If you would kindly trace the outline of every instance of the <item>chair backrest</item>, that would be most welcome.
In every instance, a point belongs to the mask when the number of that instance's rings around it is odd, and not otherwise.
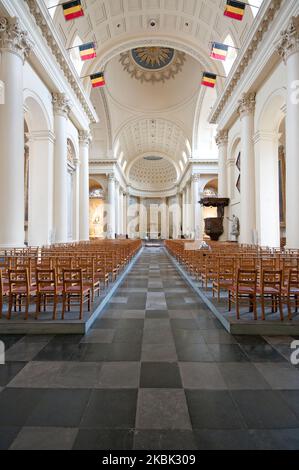
[[[83,288],[83,277],[82,270],[83,269],[80,268],[76,269],[63,269],[63,287],[64,289],[68,289],[70,287],[78,287]]]
[[[14,292],[14,291],[19,289],[17,288],[24,288],[27,294],[29,294],[30,290],[29,273],[28,267],[23,269],[9,269],[8,274],[9,278],[9,287],[10,293]]]
[[[257,270],[253,269],[238,269],[237,276],[237,287],[238,291],[241,287],[245,287],[253,289],[254,292],[256,292],[257,284]]]
[[[268,288],[276,289],[280,292],[281,290],[283,277],[282,275],[283,271],[281,270],[270,270],[264,269],[263,271],[262,269],[261,282],[261,286],[262,292],[266,290]]]
[[[51,269],[37,268],[36,273],[36,277],[37,291],[40,292],[41,288],[52,287],[56,289],[57,285],[57,280],[56,269]]]
[[[290,271],[289,269],[288,278],[287,289],[289,295],[292,291],[292,289],[299,289],[299,271],[296,269],[291,269]]]

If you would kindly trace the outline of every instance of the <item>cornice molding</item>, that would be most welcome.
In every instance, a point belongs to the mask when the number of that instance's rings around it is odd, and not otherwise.
[[[34,43],[29,39],[27,31],[24,31],[21,26],[20,22],[18,18],[12,18],[0,17],[0,49],[8,51],[16,54],[21,57],[23,62],[28,58]]]
[[[43,36],[47,44],[62,70],[67,80],[70,85],[83,108],[91,123],[97,123],[94,115],[90,108],[90,105],[86,99],[80,87],[78,78],[75,75],[64,55],[56,40],[38,3],[36,0],[25,0],[29,8],[30,13],[34,18],[37,25],[40,29]]]
[[[276,47],[277,52],[283,60],[285,64],[286,64],[289,57],[293,54],[299,52],[299,16],[295,17],[292,17],[290,22],[287,28],[283,32],[282,30],[280,38],[277,42]]]
[[[283,0],[271,0],[269,5],[266,10],[264,15],[257,26],[254,34],[246,48],[241,55],[227,82],[226,86],[210,116],[209,120],[211,124],[216,124],[223,110],[227,104],[235,89],[239,83],[249,64],[251,62],[265,35],[269,30],[274,19],[280,9]]]

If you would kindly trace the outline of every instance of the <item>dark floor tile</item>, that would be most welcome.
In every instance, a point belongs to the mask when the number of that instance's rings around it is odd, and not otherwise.
[[[141,364],[140,385],[141,388],[181,388],[182,386],[179,369],[177,363],[151,362],[144,362]]]
[[[119,327],[119,322],[120,320],[115,319],[101,318],[97,320],[96,321],[93,325],[93,329],[94,328],[115,329]]]
[[[186,394],[189,412],[193,428],[198,429],[240,429],[244,428],[244,421],[228,391],[218,391],[186,390]]]
[[[115,330],[115,333],[113,341],[115,343],[123,343],[121,342],[130,343],[132,342],[137,343],[141,343],[142,341],[143,334],[143,330],[138,328],[120,328]]]
[[[227,430],[229,429],[222,430],[215,429],[211,430],[195,430],[194,433],[196,445],[199,450],[256,450],[256,445],[255,440],[249,431],[241,429],[235,430]]]
[[[0,426],[0,450],[5,450],[9,449],[10,446],[17,436],[21,428],[19,427],[2,427],[2,423]]]
[[[80,349],[80,345],[77,343],[66,343],[61,340],[61,342],[55,341],[56,342],[51,342],[47,345],[35,356],[34,361],[65,361],[72,360],[72,358]]]
[[[74,444],[73,450],[133,450],[133,443],[134,433],[132,429],[125,430],[111,429],[104,430],[98,429],[80,429]]]
[[[192,431],[178,430],[139,430],[135,431],[134,446],[134,450],[192,450],[196,449],[196,445]]]
[[[173,330],[177,329],[196,330],[198,327],[196,320],[188,319],[172,319],[170,320]]]
[[[42,398],[45,392],[44,390],[35,389],[7,388],[1,392],[0,401],[0,426],[24,426],[27,420],[32,413],[34,409]]]
[[[108,345],[108,349],[106,359],[106,361],[112,361],[116,362],[121,361],[133,361],[137,362],[141,360],[141,342],[136,343],[124,342],[114,343]]]
[[[285,390],[287,391],[283,391],[279,392],[282,397],[288,405],[293,411],[297,416],[299,419],[299,391],[295,390]]]
[[[26,426],[35,427],[39,426],[56,427],[78,427],[81,421],[82,415],[88,403],[90,395],[90,390],[81,390],[73,389],[69,390],[65,389],[60,389],[58,390],[45,390],[40,400],[29,417],[26,422]]]
[[[7,335],[3,334],[1,335],[0,336],[0,341],[2,341],[3,342],[5,346],[5,350],[8,351],[10,347],[14,345],[24,337],[24,335]]]
[[[92,392],[91,395],[90,400],[81,422],[81,428],[116,429],[129,429],[134,428],[135,424],[136,409],[137,403],[137,390],[113,390],[97,390]]]
[[[60,334],[53,337],[49,343],[49,345],[54,344],[62,344],[60,343],[67,344],[79,344],[82,339],[83,339],[84,335],[78,334]]]
[[[212,354],[208,348],[208,346],[204,344],[198,344],[194,343],[194,344],[183,345],[177,344],[176,345],[178,360],[181,362],[192,362],[196,361],[203,362],[213,362],[214,360]]]
[[[122,328],[126,329],[128,328],[143,329],[144,325],[144,319],[137,319],[131,318],[133,319],[122,319],[118,321],[117,329],[121,329]]]
[[[212,354],[213,358],[216,362],[249,362],[248,358],[241,349],[238,345],[232,344],[209,344],[208,347]]]
[[[147,319],[168,319],[169,317],[169,315],[168,310],[146,310],[145,317]]]
[[[5,386],[23,369],[26,364],[25,362],[9,362],[3,365],[0,365],[0,387],[4,387]]]
[[[238,344],[243,345],[265,345],[267,344],[266,340],[262,337],[261,336],[249,335],[233,335]]]
[[[245,353],[252,362],[286,362],[286,359],[276,351],[273,347],[268,344],[261,344],[255,345],[247,344],[243,344],[240,346]]]
[[[256,444],[257,449],[262,450],[299,450],[299,427],[294,429],[288,429],[266,430],[255,430],[249,431]]]
[[[249,429],[293,428],[299,427],[299,420],[277,391],[264,391],[258,390],[256,391],[232,391],[231,394],[241,413]]]

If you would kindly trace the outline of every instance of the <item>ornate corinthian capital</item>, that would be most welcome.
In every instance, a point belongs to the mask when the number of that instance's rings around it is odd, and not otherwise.
[[[21,28],[20,22],[18,18],[12,18],[0,17],[0,49],[9,51],[17,54],[24,60],[28,57],[33,46],[33,42],[28,38],[28,33]]]
[[[226,130],[220,130],[216,135],[215,140],[218,147],[222,146],[223,145],[227,145],[228,143],[228,131]]]
[[[277,53],[281,56],[285,63],[290,56],[291,55],[296,52],[299,52],[299,16],[295,17],[292,17],[289,24],[287,28],[281,32],[280,37],[276,44],[276,49]]]
[[[68,99],[64,93],[53,93],[52,96],[52,100],[54,112],[56,114],[65,115],[63,116],[68,116],[69,112],[70,112],[71,108],[70,100]]]
[[[244,93],[238,103],[239,104],[238,108],[238,112],[241,118],[245,115],[249,114],[254,112],[255,108],[256,98],[256,93]]]
[[[86,130],[80,130],[79,133],[79,142],[82,144],[89,145],[92,139],[90,132]]]

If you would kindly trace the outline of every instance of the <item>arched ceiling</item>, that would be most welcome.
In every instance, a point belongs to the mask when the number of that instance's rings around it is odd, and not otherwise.
[[[186,144],[186,138],[184,132],[176,125],[172,122],[161,119],[144,119],[132,122],[125,126],[118,136],[119,148],[124,154],[124,158],[127,160],[132,160],[143,154],[149,154],[160,155],[164,154],[168,156],[178,163],[184,150],[188,154],[188,148]]]
[[[92,90],[91,97],[101,121],[93,130],[92,159],[102,158],[103,155],[121,158],[122,166],[126,160],[127,177],[132,178],[141,175],[142,166],[147,167],[143,155],[159,155],[165,157],[161,162],[171,166],[171,159],[176,173],[182,172],[184,161],[190,156],[190,149],[200,147],[199,143],[193,146],[194,124],[201,112],[201,121],[206,120],[207,110],[201,109],[202,97],[208,95],[206,107],[212,106],[217,94],[209,90],[202,90],[200,86],[202,71],[207,69],[223,75],[224,70],[221,62],[212,60],[209,56],[210,48],[210,41],[222,41],[229,33],[234,41],[235,46],[240,47],[253,21],[253,17],[250,7],[246,8],[246,13],[242,22],[230,20],[223,15],[226,0],[82,0],[85,16],[74,21],[66,22],[62,13],[62,8],[56,8],[54,20],[62,40],[67,48],[72,46],[75,39],[79,37],[83,42],[95,41],[97,46],[97,58],[85,63],[80,75],[84,76],[101,71],[105,72],[106,88]],[[176,71],[172,56],[167,67],[153,78],[151,72],[145,71],[142,63],[136,69],[132,53],[133,48],[156,47],[174,49],[174,55],[179,55],[181,59]],[[87,90],[91,90],[90,81],[87,77],[83,82]],[[220,90],[224,82],[220,78],[216,83]],[[146,179],[150,181],[150,173],[148,169]],[[153,162],[149,162],[149,166],[155,166]],[[173,186],[176,181],[171,179]],[[55,0],[45,0],[49,3]]]
[[[129,170],[128,175],[131,184],[135,189],[143,191],[145,190],[158,191],[170,189],[176,184],[178,175],[175,167],[168,159],[161,157],[149,156],[147,157],[139,158],[132,164]]]

